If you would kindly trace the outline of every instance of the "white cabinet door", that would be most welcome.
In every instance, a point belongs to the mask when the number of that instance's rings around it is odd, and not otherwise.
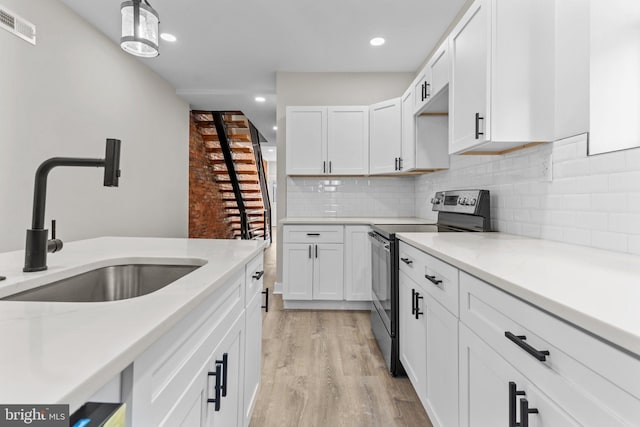
[[[216,371],[216,365],[220,365],[222,377],[218,379],[222,388],[220,396],[220,406],[218,411],[215,410],[215,404],[209,403],[208,410],[210,414],[209,421],[209,427],[242,427],[244,422],[243,411],[244,359],[244,323],[245,319],[243,313],[236,321],[214,352],[214,358],[209,366],[212,373]],[[209,382],[211,397],[215,397],[216,376],[209,376]]]
[[[326,162],[327,138],[327,107],[287,107],[286,116],[286,171],[288,175],[318,175],[326,172],[328,166]]]
[[[368,234],[370,230],[370,226],[346,226],[345,229],[345,294],[344,296],[346,301],[371,301],[372,282],[371,271],[371,244]]]
[[[313,244],[295,243],[285,243],[283,247],[283,298],[294,300],[313,300],[313,294],[312,287],[313,279],[313,262],[312,253],[314,246]]]
[[[370,174],[376,174],[393,173],[399,171],[399,164],[401,156],[401,101],[399,97],[370,106]]]
[[[402,271],[399,274],[399,318],[400,334],[399,338],[400,352],[400,359],[415,390],[423,405],[425,405],[427,373],[427,320],[424,314],[425,310],[425,291]],[[416,319],[415,308],[418,308],[418,318]]]
[[[427,410],[434,426],[458,427],[458,318],[448,311],[431,296],[425,295],[425,311],[427,333],[426,372],[426,400]]]
[[[539,390],[527,381],[523,375],[508,363],[496,352],[464,325],[460,324],[459,358],[460,390],[460,427],[473,427],[522,425],[522,415],[519,411],[521,400],[526,398],[530,409],[536,408],[538,413],[527,414],[529,425],[538,427],[577,426],[576,421],[552,402]],[[517,391],[523,391],[523,395],[510,396],[509,382],[514,382]],[[515,414],[510,414],[509,407],[515,403]]]
[[[160,427],[171,427],[175,426],[186,427],[204,427],[208,425],[209,419],[209,411],[207,399],[209,398],[208,381],[209,361],[202,368],[189,385],[184,391],[179,400],[162,421],[157,424]]]
[[[343,256],[344,244],[334,244],[325,243],[314,245],[313,252],[314,259],[313,276],[313,300],[342,300],[344,295],[343,285],[344,281],[343,268],[344,260]]]
[[[345,107],[328,107],[328,141],[327,170],[328,174],[347,175],[367,175],[369,171],[369,111],[368,106],[349,106]]]
[[[489,64],[490,22],[487,0],[477,0],[467,12],[450,36],[451,43],[452,73],[450,116],[450,153],[455,153],[484,141],[489,140],[488,77]]]
[[[262,328],[262,294],[258,291],[253,297],[246,307],[245,330],[245,362],[244,373],[243,426],[248,427],[250,422],[258,393],[260,383],[261,371]]]
[[[448,43],[449,39],[447,38],[432,57],[427,66],[430,77],[427,93],[429,100],[437,96],[442,89],[449,83],[450,69],[450,65]]]
[[[422,109],[423,106],[427,103],[429,99],[428,92],[429,87],[428,87],[430,78],[429,73],[429,68],[425,67],[418,75],[413,84],[413,91],[414,95],[413,100],[413,111],[414,113]]]
[[[401,165],[401,170],[410,170],[416,167],[416,124],[414,112],[414,101],[415,93],[411,88],[405,92],[401,98],[401,117],[402,121],[401,138],[401,156],[402,160]]]

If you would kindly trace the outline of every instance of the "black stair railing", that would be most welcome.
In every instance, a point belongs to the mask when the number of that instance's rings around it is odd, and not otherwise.
[[[264,239],[271,241],[272,231],[271,205],[266,174],[264,168],[263,160],[260,143],[260,136],[256,127],[249,120],[250,132],[255,160],[258,172],[260,186],[262,195],[264,210],[263,215]]]
[[[231,149],[227,135],[226,129],[223,118],[223,112],[212,112],[212,113],[217,134],[232,187],[240,216],[240,221],[241,239],[246,240],[251,238],[248,217],[238,177],[235,166]]]

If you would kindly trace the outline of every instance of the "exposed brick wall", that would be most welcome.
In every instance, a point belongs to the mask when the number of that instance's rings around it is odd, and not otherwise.
[[[192,118],[190,125],[189,170],[189,238],[204,238],[227,239],[233,238],[233,233],[230,226],[225,217],[223,200],[211,166],[207,158],[202,137]]]

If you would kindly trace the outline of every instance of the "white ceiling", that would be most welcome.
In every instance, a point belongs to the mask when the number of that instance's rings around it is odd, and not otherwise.
[[[275,144],[276,98],[275,71],[353,72],[416,71],[462,6],[465,0],[236,0],[149,0],[160,16],[162,32],[173,33],[179,40],[175,43],[161,42],[159,58],[140,59],[171,83],[179,95],[188,101],[194,109],[221,110],[242,110],[270,142]],[[83,0],[61,0],[117,43],[120,36],[120,0],[89,1]],[[384,46],[376,48],[368,44],[373,36],[382,36],[388,41]],[[260,94],[268,100],[258,105],[253,99]]]

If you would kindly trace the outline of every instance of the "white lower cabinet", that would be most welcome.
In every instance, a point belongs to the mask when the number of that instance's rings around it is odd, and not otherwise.
[[[640,360],[596,337],[450,265],[401,241],[399,300],[400,359],[434,426],[444,427],[525,426],[598,426],[616,427],[640,425]],[[520,412],[527,404],[532,413]]]
[[[240,271],[151,345],[146,351],[135,360],[131,368],[126,371],[126,385],[122,389],[129,409],[127,425],[139,427],[179,426],[190,427],[246,427],[250,419],[260,381],[261,335],[261,282],[259,278],[247,284],[245,275],[262,268],[261,254]],[[245,305],[245,289],[252,289],[253,298]]]
[[[424,314],[424,296],[426,292],[402,271],[399,274],[399,294],[400,360],[413,386],[424,406],[426,401],[427,367],[426,357],[428,344],[427,329],[427,319]],[[416,315],[416,302],[419,307]]]
[[[283,248],[283,298],[297,300],[313,300],[313,289],[312,285],[313,275],[313,257],[312,259],[313,244],[301,243],[284,243]]]
[[[503,426],[507,427],[526,426],[570,427],[579,425],[574,419],[556,405],[496,352],[461,323],[460,330],[460,427],[470,427]],[[530,411],[536,410],[536,413],[521,413],[525,400]],[[515,386],[516,392],[510,391],[510,382]]]
[[[314,244],[313,253],[313,277],[312,292],[314,300],[343,300],[343,267],[344,263],[343,244],[327,243]]]
[[[371,257],[371,244],[368,234],[371,229],[369,226],[362,226],[358,225],[352,226],[345,226],[345,261],[344,266],[345,270],[344,299],[348,301],[371,301],[372,296]]]
[[[458,319],[430,296],[422,286],[417,284],[404,272],[400,271],[399,289],[400,359],[415,390],[428,413],[433,425],[437,427],[458,426]]]
[[[426,368],[427,374],[425,403],[433,425],[443,427],[458,426],[458,319],[428,294],[425,297],[425,305],[424,309],[427,329]]]

